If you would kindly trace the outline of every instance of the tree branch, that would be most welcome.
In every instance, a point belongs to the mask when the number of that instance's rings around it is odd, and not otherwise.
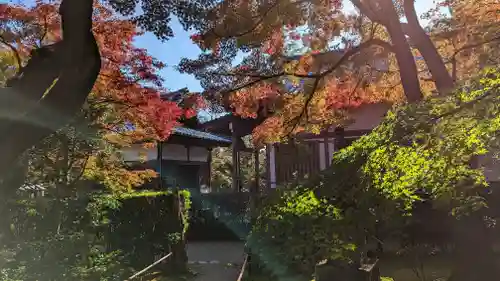
[[[307,98],[305,103],[303,109],[300,114],[292,119],[292,123],[293,121],[295,123],[292,128],[287,134],[288,135],[293,134],[293,133],[297,128],[300,123],[300,122],[305,115],[306,117],[306,121],[308,118],[309,106],[311,102],[315,95],[315,93],[321,79],[322,78],[316,78],[313,85],[311,92]]]
[[[253,73],[221,73],[213,72],[212,74],[224,76],[236,76],[245,77],[256,78],[256,80],[249,82],[245,84],[224,92],[226,94],[243,89],[261,82],[275,78],[278,78],[282,76],[293,76],[299,78],[322,78],[330,74],[337,69],[346,61],[356,54],[367,48],[371,47],[375,45],[382,47],[390,51],[393,51],[393,46],[389,43],[380,39],[374,38],[366,41],[350,49],[345,51],[339,59],[331,66],[322,72],[315,74],[303,74],[295,72],[285,72],[285,71],[274,74],[268,75],[261,75]]]
[[[500,40],[500,34],[496,35],[491,38],[476,43],[463,46],[458,49],[453,53],[452,58],[453,59],[461,52],[465,50],[478,47],[495,41]]]

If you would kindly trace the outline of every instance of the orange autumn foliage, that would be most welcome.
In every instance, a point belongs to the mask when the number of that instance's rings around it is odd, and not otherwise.
[[[105,183],[117,182],[127,188],[138,185],[155,174],[151,171],[138,172],[127,171],[119,155],[119,150],[132,143],[147,140],[146,146],[156,140],[163,140],[169,137],[173,127],[178,125],[178,120],[185,117],[189,118],[196,114],[196,109],[203,106],[198,95],[190,95],[182,104],[161,98],[168,91],[162,87],[163,80],[158,74],[165,65],[148,54],[147,50],[134,46],[134,40],[142,34],[134,23],[119,17],[104,5],[96,0],[93,18],[93,30],[102,56],[102,66],[98,78],[83,110],[85,115],[92,121],[88,126],[97,130],[104,146],[90,152],[88,160],[76,161],[86,167],[85,175],[89,178]],[[29,59],[31,52],[36,52],[39,46],[51,44],[61,39],[60,18],[58,12],[58,3],[37,0],[32,7],[4,3],[0,5],[0,24],[3,31],[0,45],[18,57],[22,66]],[[53,159],[57,153],[49,153]],[[106,147],[111,147],[111,154]],[[98,149],[107,150],[103,152]]]

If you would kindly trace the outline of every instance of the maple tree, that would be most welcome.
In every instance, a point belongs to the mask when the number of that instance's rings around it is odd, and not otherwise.
[[[207,95],[228,110],[244,117],[266,116],[264,123],[254,131],[254,139],[274,142],[281,141],[290,132],[324,129],[330,124],[341,125],[351,109],[364,103],[387,101],[417,104],[430,96],[447,96],[459,84],[464,83],[486,66],[498,64],[498,49],[500,24],[498,1],[476,1],[460,0],[440,1],[437,8],[426,15],[431,22],[427,28],[421,27],[414,0],[350,0],[358,11],[357,15],[344,13],[341,1],[316,0],[312,1],[228,1],[222,2],[205,15],[205,23],[192,38],[205,52],[194,60],[185,59],[180,66],[180,70],[194,75],[201,80]],[[496,274],[484,272],[495,269],[492,265],[479,267],[477,263],[466,263],[467,257],[474,256],[483,261],[487,258],[491,244],[486,242],[474,248],[459,233],[455,233],[458,258],[453,280],[464,280],[478,272],[491,276]],[[476,226],[481,225],[479,215],[471,215],[470,223]],[[476,237],[481,237],[482,227],[470,227],[476,231]],[[234,61],[243,52],[245,58],[235,66]],[[377,59],[384,61],[385,65],[377,66]],[[449,14],[441,13],[442,9],[450,10]],[[345,158],[351,164],[356,160]],[[419,119],[417,112],[412,117]]]
[[[306,130],[317,131],[329,124],[342,124],[350,109],[365,103],[385,101],[396,102],[417,102],[436,91],[443,94],[454,88],[455,81],[447,54],[442,51],[435,35],[441,32],[434,26],[431,33],[420,25],[413,1],[392,1],[388,0],[366,1],[350,1],[358,10],[359,14],[348,14],[343,11],[342,1],[274,1],[250,3],[235,0],[223,2],[211,10],[204,19],[208,22],[192,38],[205,52],[196,60],[184,60],[179,67],[181,71],[194,74],[201,80],[207,95],[224,104],[226,109],[246,117],[254,117],[264,105],[272,110],[275,116],[268,118],[255,134],[256,139],[274,136],[271,132],[285,133]],[[498,40],[498,20],[494,1],[443,1],[440,6],[460,6],[452,17],[462,17],[462,23],[434,12],[433,18],[441,27],[446,21],[455,39],[461,42],[452,52],[490,44]],[[467,34],[471,28],[489,32],[475,32],[477,38],[459,39],[457,33]],[[232,62],[242,52],[246,56],[236,67]],[[406,22],[401,22],[400,17],[407,18]],[[271,139],[267,141],[277,141],[283,138]]]
[[[126,186],[128,175],[135,185],[140,185],[142,177],[133,171],[127,171],[117,154],[119,149],[136,142],[146,141],[150,143],[167,138],[179,119],[192,117],[200,103],[198,96],[189,94],[182,99],[181,103],[162,98],[161,93],[168,93],[162,86],[162,79],[157,75],[163,64],[150,56],[145,49],[136,48],[133,44],[133,39],[142,34],[131,20],[121,19],[109,9],[99,3],[95,3],[95,11],[93,15],[93,30],[101,55],[102,67],[81,114],[68,127],[53,135],[39,146],[51,150],[43,152],[59,156],[51,161],[58,162],[64,158],[59,150],[65,151],[69,150],[79,155],[79,161],[71,163],[83,165],[88,177]],[[34,52],[38,52],[40,46],[48,44],[59,39],[61,32],[56,4],[40,2],[30,8],[12,5],[3,6],[9,16],[3,23],[2,43],[17,61],[17,67],[22,67]],[[64,146],[60,139],[65,137],[66,130],[69,130],[69,139],[79,144],[73,149]],[[7,84],[14,85],[18,82],[15,75]],[[99,144],[111,147],[99,152]],[[80,146],[87,142],[87,151]],[[114,175],[119,177],[109,180],[105,179]],[[115,153],[109,153],[108,149],[112,149]],[[57,168],[55,172],[60,172]]]
[[[40,18],[36,24],[28,29],[25,35],[29,36],[41,26],[48,28],[61,25],[59,30],[52,38],[41,36],[44,42],[31,52],[29,60],[19,68],[15,78],[2,89],[2,97],[9,96],[9,102],[2,104],[2,109],[10,109],[6,112],[17,114],[17,119],[4,120],[0,126],[7,132],[0,140],[0,149],[4,156],[0,164],[0,171],[4,174],[9,168],[9,164],[20,156],[23,152],[54,132],[68,124],[79,111],[92,90],[101,69],[100,47],[97,43],[92,28],[95,14],[101,12],[93,6],[94,0],[76,1],[78,2],[63,0],[58,7],[44,6],[43,14],[52,13],[50,18]],[[105,1],[114,10],[132,21],[144,30],[152,32],[163,41],[174,35],[169,25],[171,15],[175,15],[184,25],[195,25],[198,21],[196,15],[201,13],[203,8],[210,5],[210,1],[197,1],[187,4],[183,1],[163,2],[142,1],[141,13],[135,13],[138,1]],[[10,24],[2,26],[2,31],[22,25],[31,14],[2,3],[0,12],[1,22]],[[102,24],[101,28],[113,27],[114,20]],[[51,127],[34,125],[32,119],[44,124],[51,124]],[[47,112],[57,112],[57,118],[52,115]],[[43,1],[36,1],[36,4],[43,4]],[[61,18],[55,16],[55,12],[60,14]]]
[[[157,175],[153,170],[132,170],[123,160],[121,150],[132,143],[143,142],[145,146],[150,146],[158,140],[165,140],[180,121],[192,118],[198,107],[203,105],[197,94],[186,93],[176,100],[167,99],[172,94],[162,87],[163,80],[158,76],[163,64],[149,55],[147,50],[135,47],[134,40],[142,34],[134,21],[125,19],[100,2],[95,2],[92,16],[93,32],[100,53],[101,67],[94,84],[85,101],[64,125],[52,120],[56,118],[66,119],[57,112],[49,112],[46,120],[27,119],[51,132],[22,154],[9,168],[9,175],[2,176],[2,202],[1,206],[2,246],[0,258],[8,263],[0,274],[3,280],[53,279],[70,278],[75,280],[124,279],[123,265],[118,262],[123,256],[106,248],[106,239],[116,239],[116,234],[110,234],[104,229],[106,224],[106,208],[112,208],[118,201],[128,199],[123,194],[134,196],[157,196],[133,192],[134,188],[142,185]],[[0,49],[2,53],[0,63],[6,89],[14,89],[28,94],[32,85],[25,85],[26,73],[37,82],[53,79],[37,72],[29,74],[38,55],[46,51],[45,47],[61,39],[62,32],[58,12],[58,3],[37,1],[32,7],[2,3],[1,33]],[[32,200],[19,191],[19,186],[42,187],[47,190],[46,196]],[[11,94],[21,104],[9,103],[12,116],[23,115],[18,111],[27,109],[21,92]],[[52,269],[49,276],[42,268],[53,262],[61,262],[61,266]],[[39,245],[32,255],[24,256],[24,252],[35,245]],[[87,255],[85,259],[73,260],[78,255]],[[42,101],[50,94],[50,87],[43,95]],[[74,243],[77,247],[66,247],[64,243]],[[20,268],[19,263],[26,262],[29,266]],[[10,262],[10,256],[14,256],[18,263]],[[178,221],[174,216],[170,221],[174,224]],[[46,258],[48,252],[53,261]],[[25,216],[29,211],[32,216]]]

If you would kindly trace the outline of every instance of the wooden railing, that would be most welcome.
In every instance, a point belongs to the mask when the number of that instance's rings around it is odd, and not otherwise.
[[[172,252],[170,252],[170,253],[164,256],[153,263],[140,271],[131,276],[126,280],[124,281],[128,281],[136,278],[143,274],[152,268],[168,258],[172,255]]]
[[[237,281],[242,281],[244,276],[245,271],[247,267],[248,259],[249,258],[248,253],[245,257],[245,259],[240,271],[239,275],[237,279]]]

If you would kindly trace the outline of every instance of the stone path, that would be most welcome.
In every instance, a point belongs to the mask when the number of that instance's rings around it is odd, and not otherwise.
[[[194,279],[194,281],[236,281],[240,272],[245,257],[244,250],[244,243],[240,242],[192,242],[187,245],[187,250],[190,267],[198,274]]]

